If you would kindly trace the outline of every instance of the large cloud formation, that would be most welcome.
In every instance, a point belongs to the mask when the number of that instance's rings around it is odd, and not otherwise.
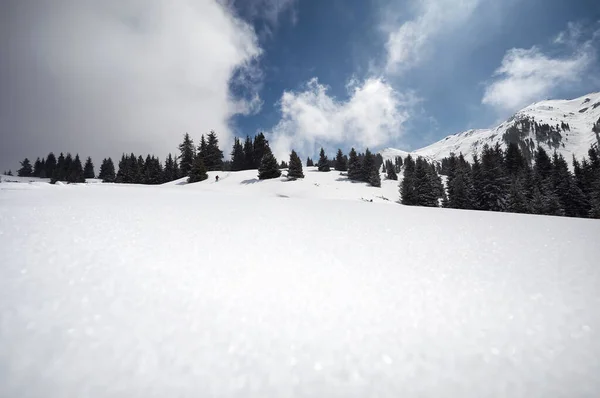
[[[319,146],[333,148],[337,145],[354,145],[363,150],[366,146],[376,147],[400,138],[403,132],[403,124],[409,117],[409,109],[416,100],[410,95],[401,95],[381,78],[370,78],[360,82],[353,79],[347,84],[348,100],[341,101],[329,95],[327,87],[314,78],[307,83],[302,91],[285,91],[280,100],[281,120],[273,129],[273,146],[276,156],[286,159],[292,147],[303,154],[312,155]]]
[[[257,111],[260,100],[254,95],[245,99],[233,98],[229,89],[230,78],[252,68],[261,51],[253,28],[235,16],[232,10],[226,3],[213,0],[135,0],[31,1],[7,0],[0,7],[0,37],[3,53],[0,69],[0,157],[3,167],[13,167],[21,157],[42,155],[50,151],[68,151],[93,156],[97,163],[105,156],[120,156],[120,151],[151,152],[162,157],[175,149],[185,131],[196,137],[212,129],[216,130],[224,145],[230,142],[229,119],[234,113],[249,113]]]

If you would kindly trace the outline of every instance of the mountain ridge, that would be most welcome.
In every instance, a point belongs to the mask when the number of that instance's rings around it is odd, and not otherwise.
[[[531,159],[535,149],[539,146],[551,153],[556,152],[563,155],[569,163],[574,155],[578,160],[586,156],[591,144],[600,144],[600,92],[594,92],[569,100],[548,100],[536,102],[518,111],[495,128],[487,129],[472,129],[450,135],[425,147],[411,151],[387,147],[379,152],[385,159],[391,159],[397,156],[405,157],[409,154],[414,157],[421,157],[438,162],[452,153],[461,154],[470,161],[474,154],[479,154],[485,145],[494,146],[498,143],[505,149],[509,143],[514,142],[519,146],[526,158]]]

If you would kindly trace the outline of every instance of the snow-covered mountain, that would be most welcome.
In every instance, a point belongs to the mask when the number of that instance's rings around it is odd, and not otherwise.
[[[433,144],[411,152],[388,148],[381,151],[382,156],[387,159],[397,156],[421,156],[431,161],[439,161],[453,153],[457,154],[461,153],[470,161],[474,153],[480,153],[485,144],[493,146],[499,143],[503,147],[512,142],[517,143],[526,156],[530,156],[534,149],[539,145],[551,153],[555,151],[561,154],[570,162],[573,154],[579,159],[587,155],[588,150],[592,144],[600,142],[600,93],[593,93],[571,100],[548,100],[535,103],[519,111],[510,118],[495,128],[491,129],[473,129],[447,137]]]

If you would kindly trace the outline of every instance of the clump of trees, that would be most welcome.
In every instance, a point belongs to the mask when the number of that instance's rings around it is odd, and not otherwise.
[[[573,172],[569,169],[568,164],[564,157],[556,152],[551,156],[542,148],[538,147],[533,154],[533,160],[529,161],[516,144],[510,143],[504,151],[498,144],[494,147],[485,146],[479,156],[475,155],[471,163],[466,160],[462,154],[451,156],[442,160],[441,167],[435,167],[421,158],[417,158],[416,163],[409,155],[404,162],[404,178],[400,185],[401,203],[409,205],[436,206],[440,203],[447,208],[480,210],[578,217],[600,218],[600,151],[596,144],[588,150],[588,157],[581,160],[572,158]],[[440,182],[435,169],[447,176],[446,190],[440,190]]]

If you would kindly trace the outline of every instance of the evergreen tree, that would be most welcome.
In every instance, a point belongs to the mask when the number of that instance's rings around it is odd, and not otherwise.
[[[414,192],[417,206],[435,207],[438,206],[438,197],[436,192],[435,183],[431,178],[430,168],[426,161],[422,157],[418,157],[416,161],[414,173]]]
[[[335,170],[343,172],[343,171],[347,171],[348,167],[347,164],[347,160],[343,154],[341,149],[338,149],[338,150],[335,161]]]
[[[511,182],[510,186],[506,204],[506,211],[514,213],[529,213],[529,208],[527,203],[527,199],[525,195],[524,190],[521,179],[516,178]]]
[[[398,180],[398,178],[395,165],[389,160],[385,163],[387,163],[386,168],[386,176],[388,180]]]
[[[68,168],[67,181],[71,183],[81,183],[85,182],[82,163],[78,154],[76,156],[71,162],[66,161],[66,163],[70,165]],[[70,154],[67,154],[67,160],[70,156]]]
[[[309,157],[307,157],[307,161],[306,163],[307,167],[314,167],[314,163],[312,159]]]
[[[268,145],[264,149],[262,160],[260,166],[258,170],[258,178],[261,180],[268,179],[277,178],[281,176],[281,172],[278,167],[278,163],[276,159],[272,153]]]
[[[375,158],[368,148],[367,148],[364,155],[362,162],[361,172],[361,176],[360,180],[365,182],[369,182],[372,171],[376,169]]]
[[[510,177],[515,178],[526,166],[526,161],[518,147],[516,143],[510,143],[508,145],[505,156],[505,164],[506,174]]]
[[[329,160],[328,160],[327,156],[326,156],[323,148],[320,149],[320,154],[319,161],[317,165],[318,169],[318,171],[323,172],[329,172],[330,170]]]
[[[349,154],[348,167],[348,177],[350,180],[357,181],[361,179],[362,173],[362,167],[360,161],[356,152],[354,148],[352,148]]]
[[[101,165],[100,172],[98,176],[98,178],[102,179],[103,182],[115,182],[116,178],[114,163],[110,157],[108,159],[104,159]]]
[[[197,156],[200,156],[205,164],[206,167],[207,146],[206,137],[205,139],[204,133],[201,137],[200,143],[198,147]]]
[[[264,155],[271,152],[268,142],[262,132],[255,136],[253,146],[253,150],[254,162],[253,169],[258,169],[262,164],[262,159]]]
[[[381,178],[378,169],[374,168],[373,167],[369,180],[369,184],[374,187],[381,187]]]
[[[84,179],[91,179],[95,178],[95,174],[94,167],[91,157],[88,157],[86,160],[83,173],[84,175]]]
[[[9,169],[7,173],[5,174],[8,176],[13,176],[12,170]]]
[[[481,172],[482,193],[481,204],[483,210],[498,211],[503,211],[505,204],[507,188],[506,180],[504,176],[503,165],[503,155],[498,145],[493,149],[486,145],[483,149],[482,155]]]
[[[247,135],[244,145],[243,149],[244,151],[244,165],[243,170],[247,170],[254,169],[254,152],[252,139],[248,136]]]
[[[304,178],[302,163],[299,157],[293,149],[290,154],[289,162],[288,175],[287,175],[289,179],[293,179]]]
[[[170,152],[165,161],[164,171],[163,176],[164,181],[167,182],[175,180],[179,178],[179,169],[178,171],[176,160],[174,160]]]
[[[286,169],[288,168],[288,164],[283,160],[282,160],[279,166],[280,169]]]
[[[18,171],[18,176],[23,177],[29,177],[31,176],[33,172],[31,164],[28,158],[25,158],[24,160],[20,162],[21,166],[21,167]]]
[[[202,156],[198,153],[195,157],[193,165],[188,178],[188,183],[193,183],[203,181],[207,179],[208,177],[205,165]]]
[[[64,181],[66,176],[65,169],[65,156],[61,152],[57,160],[56,167],[55,167],[51,177],[51,183],[54,183],[53,184],[58,181]]]
[[[181,176],[189,176],[190,171],[191,171],[195,156],[195,150],[193,142],[191,138],[188,133],[185,133],[183,142],[179,146],[180,155],[179,160]]]
[[[202,148],[202,142],[204,142],[204,138],[201,142],[201,147],[200,152],[202,155],[205,165],[206,169],[209,171],[221,171],[223,167],[223,151],[220,150],[218,144],[218,139],[215,132],[211,131],[207,136],[207,139],[204,151]]]
[[[415,169],[415,163],[410,155],[408,155],[404,162],[404,166],[403,179],[400,184],[400,189],[401,203],[405,205],[417,205],[417,200],[415,190],[415,181],[414,177]]]
[[[42,164],[40,158],[38,157],[34,163],[33,168],[32,176],[36,177],[40,177],[42,170]]]
[[[234,138],[234,142],[231,154],[231,171],[239,171],[244,169],[245,165],[245,155],[244,148],[241,143],[239,138]]]
[[[46,178],[51,178],[53,175],[56,167],[57,161],[55,155],[51,152],[50,152],[47,157],[45,163],[45,170]]]

